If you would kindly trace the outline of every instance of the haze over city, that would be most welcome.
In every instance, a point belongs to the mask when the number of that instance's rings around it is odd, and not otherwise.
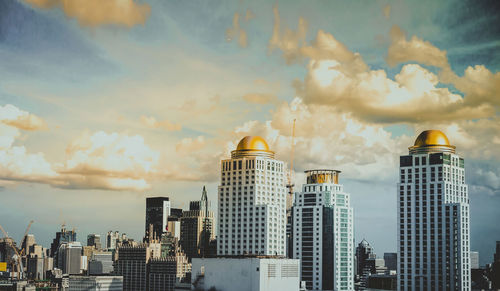
[[[397,190],[400,156],[406,155],[420,132],[430,129],[442,130],[465,162],[465,181],[469,185],[471,250],[479,252],[481,266],[492,261],[496,241],[500,239],[500,155],[500,54],[499,1],[424,1],[282,2],[254,1],[122,1],[80,1],[74,6],[64,4],[65,0],[1,0],[0,6],[0,223],[16,241],[21,238],[29,221],[34,220],[30,233],[35,234],[38,243],[48,246],[63,223],[76,230],[82,241],[89,234],[117,230],[140,241],[144,235],[145,198],[151,196],[169,196],[173,207],[188,209],[189,201],[199,199],[204,185],[210,201],[216,201],[222,160],[227,159],[244,136],[262,136],[280,161],[290,162],[293,122],[295,118],[294,184],[298,186],[306,182],[305,170],[326,168],[342,171],[339,182],[350,195],[354,216],[355,243],[367,239],[378,253],[397,251]],[[217,217],[216,202],[212,208]]]

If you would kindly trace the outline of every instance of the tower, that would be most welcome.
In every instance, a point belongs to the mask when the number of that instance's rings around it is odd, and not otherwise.
[[[268,144],[264,139],[258,136],[246,136],[238,144],[236,150],[231,152],[231,159],[221,160],[221,180],[218,189],[218,204],[219,222],[217,244],[217,255],[241,255],[246,254],[277,255],[284,256],[286,245],[285,231],[286,227],[286,186],[284,162],[274,159],[274,152],[270,151]]]
[[[465,170],[464,159],[455,153],[455,146],[451,145],[445,134],[438,130],[425,130],[418,136],[413,146],[409,147],[409,155],[400,156],[400,181],[398,185],[398,290],[470,290],[471,286],[470,273],[469,207],[468,188],[465,182]]]
[[[146,213],[145,234],[145,238],[150,241],[153,239],[160,239],[162,234],[167,231],[168,225],[168,218],[170,215],[171,209],[171,205],[168,197],[147,197],[146,200]],[[152,225],[153,233],[150,233],[150,225]]]
[[[293,216],[293,245],[293,259],[301,259],[301,280],[306,282],[307,290],[354,290],[353,210],[350,206],[350,194],[343,192],[343,186],[338,183],[339,170],[310,170],[305,172],[307,181],[302,187],[302,191],[295,195],[295,202],[292,210]]]
[[[209,251],[209,245],[211,241],[215,239],[215,233],[213,220],[214,216],[213,212],[208,209],[210,207],[207,196],[206,188],[203,186],[201,200],[197,201],[191,201],[189,211],[184,211],[181,219],[181,228],[180,243],[190,261],[194,257],[205,257]]]

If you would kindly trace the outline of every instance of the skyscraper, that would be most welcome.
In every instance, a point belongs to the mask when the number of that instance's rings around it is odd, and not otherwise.
[[[301,280],[306,282],[307,290],[354,290],[353,210],[350,206],[350,195],[343,191],[343,186],[338,183],[339,170],[311,170],[306,172],[307,182],[302,187],[302,191],[295,195],[295,202],[292,210],[293,216],[293,245],[293,258],[301,260]]]
[[[197,201],[191,201],[189,211],[184,211],[181,220],[181,230],[180,243],[186,255],[190,260],[194,257],[202,257],[206,256],[210,245],[210,242],[215,239],[214,218],[213,212],[209,210],[210,205],[207,196],[206,188],[204,186],[203,188],[201,200]]]
[[[225,255],[259,254],[264,255],[285,255],[286,201],[285,173],[284,162],[274,159],[274,152],[270,151],[268,144],[263,138],[256,136],[247,136],[240,141],[235,150],[231,152],[231,159],[221,160],[221,179],[218,196],[218,205],[219,221],[217,245],[217,255]]]
[[[109,250],[116,249],[117,247],[117,243],[119,239],[119,232],[117,231],[114,232],[109,230],[106,236],[106,248]]]
[[[147,197],[146,200],[146,213],[145,234],[145,238],[149,240],[156,238],[160,239],[162,234],[167,231],[168,225],[168,217],[170,216],[171,208],[171,204],[168,197]],[[153,232],[154,233],[150,234],[150,225],[152,225]]]
[[[87,237],[87,246],[94,246],[97,250],[101,250],[102,249],[101,240],[101,236],[98,234],[89,234]]]
[[[80,274],[82,265],[82,246],[80,242],[70,242],[68,243],[62,243],[59,248],[57,252],[58,253],[57,260],[57,267],[62,270],[63,274]]]
[[[413,146],[409,147],[409,155],[400,156],[400,182],[398,186],[398,290],[470,290],[471,286],[470,272],[469,209],[468,187],[465,183],[465,172],[464,159],[455,153],[455,146],[450,144],[445,134],[438,130],[428,130],[421,133],[417,138]]]
[[[56,236],[53,240],[52,244],[51,245],[51,251],[50,253],[52,257],[55,257],[56,253],[59,248],[60,244],[66,242],[72,242],[76,241],[76,233],[74,229],[70,231],[66,230],[64,223],[61,228],[61,231],[57,232],[56,231]]]

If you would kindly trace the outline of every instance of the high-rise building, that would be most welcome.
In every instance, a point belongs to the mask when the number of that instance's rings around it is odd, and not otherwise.
[[[68,242],[72,242],[76,241],[76,233],[74,229],[69,231],[70,230],[66,230],[64,223],[61,228],[61,231],[57,232],[56,231],[56,236],[53,240],[53,241],[51,245],[51,251],[50,253],[52,257],[55,257],[57,250],[58,250],[61,243]]]
[[[257,136],[246,136],[238,144],[236,150],[231,152],[231,159],[221,160],[221,180],[218,189],[218,204],[219,222],[217,244],[217,254],[226,256],[248,254],[275,255],[285,255],[286,203],[285,169],[282,161],[276,160],[266,141],[262,138]]]
[[[369,243],[364,239],[358,244],[358,246],[356,249],[356,272],[357,276],[361,278],[365,275],[367,269],[366,268],[366,261],[371,258],[376,258],[376,254],[375,254],[373,249]]]
[[[455,146],[451,145],[445,134],[438,130],[425,130],[418,136],[413,146],[409,147],[409,155],[400,156],[400,182],[398,188],[398,290],[471,290],[470,257],[470,234],[468,186],[465,182],[465,170],[464,159],[455,153]]]
[[[87,237],[87,246],[93,246],[97,249],[95,250],[100,250],[102,249],[101,240],[101,236],[98,234],[89,234]]]
[[[161,245],[158,243],[151,243],[149,244],[141,244],[137,246],[123,246],[118,249],[118,257],[114,270],[117,275],[123,276],[123,291],[148,290],[147,266],[150,260],[154,258],[159,258],[161,254]]]
[[[210,205],[207,196],[206,188],[204,186],[203,188],[201,200],[197,201],[191,201],[189,211],[184,211],[181,220],[181,230],[180,243],[189,260],[194,257],[206,257],[211,241],[215,239],[214,216],[213,212],[209,210]]]
[[[172,236],[180,240],[181,230],[181,226],[180,222],[181,218],[183,215],[183,210],[178,208],[171,208],[170,214],[167,220],[167,232],[170,232]]]
[[[387,266],[388,271],[396,271],[397,269],[397,253],[393,253],[392,252],[388,253],[384,253],[384,259],[386,268]]]
[[[162,234],[167,231],[168,225],[168,218],[171,212],[171,204],[168,197],[147,197],[146,200],[146,214],[145,233],[145,237],[147,241],[155,239],[160,239]],[[152,228],[153,233],[150,233]]]
[[[350,195],[344,192],[343,187],[338,180],[340,171],[334,170],[311,170],[306,172],[307,182],[302,187],[302,191],[295,194],[295,202],[292,210],[293,224],[292,232],[293,242],[293,258],[301,259],[301,280],[306,282],[307,290],[354,290],[354,266],[353,225],[353,210],[350,204]]]
[[[82,267],[82,246],[80,242],[70,242],[68,243],[62,243],[59,248],[57,252],[57,267],[62,270],[63,274],[80,274]]]
[[[492,264],[490,277],[492,282],[492,286],[494,290],[500,289],[500,241],[496,241],[496,251],[494,255],[494,260]]]
[[[470,254],[470,268],[473,269],[479,269],[479,252],[475,251],[471,251]]]
[[[94,252],[91,257],[89,262],[88,269],[88,274],[91,275],[96,275],[111,274],[113,271],[113,253],[111,252]]]
[[[106,236],[106,247],[108,250],[112,250],[117,248],[117,244],[120,238],[119,233],[118,231],[108,231],[107,235]]]

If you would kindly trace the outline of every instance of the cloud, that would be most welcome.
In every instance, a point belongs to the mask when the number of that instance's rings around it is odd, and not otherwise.
[[[68,178],[62,187],[89,188],[98,188],[118,190],[128,189],[139,191],[149,189],[150,185],[145,180],[157,173],[157,169],[159,158],[159,153],[151,149],[144,141],[143,137],[138,135],[132,136],[116,133],[108,133],[100,131],[93,134],[86,132],[73,141],[66,149],[67,159],[59,172],[68,176]]]
[[[132,0],[108,0],[104,1],[100,0],[22,0],[34,7],[45,9],[51,9],[58,8],[62,10],[68,18],[75,18],[81,26],[92,27],[96,27],[106,25],[116,25],[130,28],[138,24],[144,24],[151,12],[151,7],[147,4],[139,4]]]
[[[390,18],[391,12],[391,8],[390,4],[386,4],[383,9],[383,13],[384,17],[388,20]]]
[[[273,104],[277,102],[277,98],[274,94],[260,93],[248,93],[243,96],[244,100],[249,103],[265,105],[266,104]]]
[[[449,66],[445,50],[441,50],[430,43],[421,39],[416,36],[412,36],[408,41],[404,31],[397,26],[395,24],[391,29],[390,33],[391,39],[391,43],[388,50],[387,62],[391,67],[401,63],[414,61],[422,64],[442,68],[450,67]]]
[[[246,31],[240,27],[240,17],[239,13],[235,13],[233,17],[233,23],[232,27],[228,28],[226,31],[226,40],[230,43],[233,39],[237,39],[238,43],[240,47],[245,48],[248,46],[248,40]],[[247,18],[247,17],[251,17],[252,14],[249,14],[249,10],[247,10],[247,11],[246,19],[247,21],[251,19],[252,18]]]
[[[146,126],[150,128],[154,128],[157,129],[159,128],[164,129],[168,131],[179,131],[182,129],[182,125],[170,122],[169,120],[157,121],[155,117],[149,116],[141,116],[141,123]]]
[[[0,122],[5,124],[19,129],[32,131],[46,129],[47,126],[44,120],[37,116],[29,113],[18,108],[10,104],[4,106],[0,106]]]
[[[300,51],[301,47],[305,44],[305,39],[307,31],[308,26],[306,21],[301,16],[298,23],[297,29],[298,30],[294,31],[286,27],[282,33],[281,21],[277,4],[273,5],[274,22],[273,31],[270,41],[269,39],[268,49],[269,53],[276,49],[281,50],[287,64],[297,63],[301,61],[303,56]]]
[[[206,140],[205,140],[204,136],[199,136],[196,138],[183,138],[180,142],[176,144],[176,152],[186,155],[200,150],[204,148],[206,144]]]

